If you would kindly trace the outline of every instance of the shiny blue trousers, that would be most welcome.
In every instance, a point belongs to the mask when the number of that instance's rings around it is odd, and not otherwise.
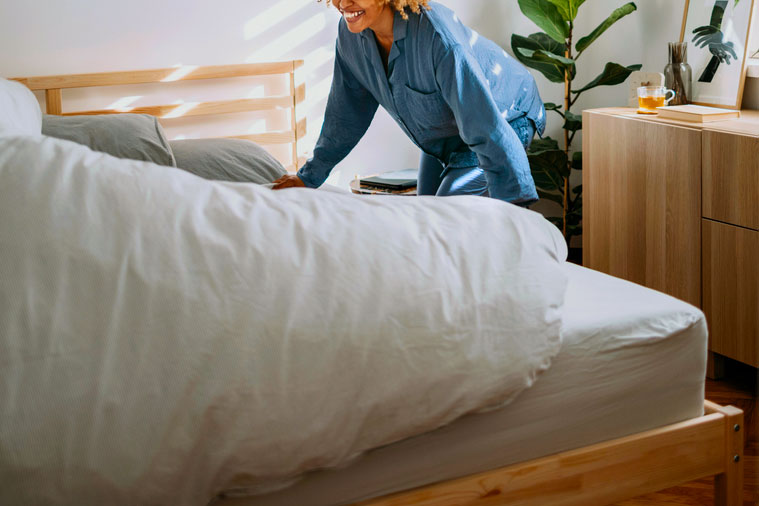
[[[478,167],[473,167],[446,169],[438,159],[423,152],[420,159],[417,190],[417,195],[434,195],[441,196],[466,195],[489,196],[486,177],[483,170]],[[528,148],[535,134],[534,124],[524,115],[510,123],[526,150]]]

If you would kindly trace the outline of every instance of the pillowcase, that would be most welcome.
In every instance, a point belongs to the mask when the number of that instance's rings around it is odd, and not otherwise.
[[[287,173],[280,162],[259,145],[247,140],[218,138],[216,139],[192,139],[171,141],[170,145],[175,157],[177,167],[207,179],[234,182],[250,182],[260,184],[270,183]]]
[[[31,90],[21,83],[0,78],[0,136],[21,135],[40,135],[42,114],[37,99]]]
[[[175,166],[174,157],[162,127],[156,117],[145,114],[129,114],[66,116],[49,115],[45,114],[42,120],[42,134],[86,145],[95,151],[103,152],[121,158],[153,162],[160,165]]]

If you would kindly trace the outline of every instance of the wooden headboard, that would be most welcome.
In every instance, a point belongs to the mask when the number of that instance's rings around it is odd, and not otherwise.
[[[59,115],[84,115],[129,113],[150,114],[160,119],[195,116],[205,116],[244,112],[290,109],[290,129],[256,134],[233,135],[224,137],[244,139],[266,145],[291,144],[291,162],[287,169],[291,171],[298,169],[304,160],[299,160],[297,142],[306,134],[306,119],[297,120],[296,108],[305,98],[305,84],[296,85],[295,71],[303,65],[303,60],[215,66],[187,66],[147,70],[14,78],[34,91],[44,90],[47,113]],[[144,106],[125,109],[113,109],[70,111],[64,109],[62,89],[67,89],[159,83],[170,83],[193,80],[275,75],[289,74],[289,94],[259,98],[243,98],[195,103],[192,108],[177,113],[182,104]]]

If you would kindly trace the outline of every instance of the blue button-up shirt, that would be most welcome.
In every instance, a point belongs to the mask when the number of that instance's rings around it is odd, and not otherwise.
[[[533,77],[524,67],[498,46],[465,26],[452,11],[431,1],[430,9],[418,14],[410,13],[407,21],[397,12],[394,19],[394,39],[385,70],[373,31],[368,29],[358,34],[350,33],[343,18],[339,24],[333,80],[321,133],[312,158],[297,173],[307,186],[316,187],[323,183],[334,166],[352,150],[367,130],[379,105],[383,106],[421,150],[439,159],[446,168],[481,167],[485,173],[491,197],[513,202],[531,201],[538,198],[523,145],[508,122],[523,116],[532,120],[539,134],[545,129],[545,111]]]

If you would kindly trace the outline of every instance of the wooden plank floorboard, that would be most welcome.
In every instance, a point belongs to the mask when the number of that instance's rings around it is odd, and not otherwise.
[[[744,411],[744,424],[747,432],[744,449],[744,506],[759,506],[759,402],[754,387],[756,380],[755,371],[744,371],[724,380],[716,381],[706,379],[706,398],[722,405],[734,405]],[[655,493],[616,503],[615,506],[705,506],[714,504],[713,477],[691,482]]]

